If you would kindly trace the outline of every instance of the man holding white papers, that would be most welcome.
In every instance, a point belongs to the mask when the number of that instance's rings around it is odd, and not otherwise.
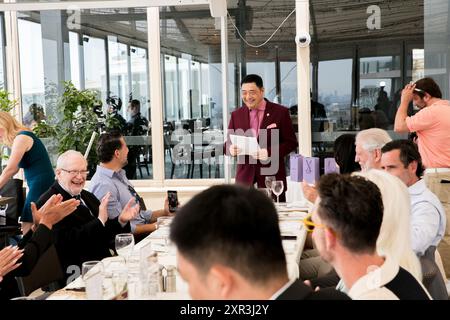
[[[228,126],[229,132],[226,148],[227,154],[238,158],[236,177],[236,183],[247,185],[257,184],[257,187],[265,187],[265,176],[276,176],[276,180],[284,181],[284,185],[286,190],[285,156],[296,149],[298,143],[290,117],[288,108],[272,103],[264,98],[264,91],[263,82],[260,76],[253,74],[245,77],[241,82],[241,95],[244,105],[233,112]],[[285,190],[279,200],[285,201]],[[259,145],[255,147],[255,139]]]

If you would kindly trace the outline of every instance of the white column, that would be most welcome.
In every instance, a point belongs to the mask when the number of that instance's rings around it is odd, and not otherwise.
[[[20,63],[18,31],[17,18],[17,13],[15,12],[5,12],[4,19],[5,17],[5,41],[6,45],[5,52],[6,62],[5,60],[6,71],[6,77],[7,85],[5,89],[11,94],[11,99],[14,99],[18,102],[13,111],[14,116],[20,121],[22,120],[21,93],[20,70]],[[9,1],[5,0],[5,3],[10,2],[14,2],[14,0]]]
[[[164,156],[163,131],[163,105],[161,79],[161,63],[160,58],[161,54],[160,45],[160,28],[159,7],[147,8],[148,47],[149,81],[149,90],[151,99],[150,106],[151,113],[152,143],[153,169],[153,180],[162,184],[164,179]]]
[[[223,121],[223,136],[226,140],[227,136],[228,118],[228,38],[227,19],[227,15],[220,17],[221,25],[221,43],[222,77],[222,101],[223,109],[222,107]],[[224,173],[225,183],[230,183],[231,181],[230,158],[224,154]]]
[[[309,45],[305,47],[300,47],[297,43],[297,78],[298,110],[298,123],[299,153],[305,156],[311,156],[312,144],[311,121],[310,90],[310,52]],[[297,35],[303,32],[309,33],[309,0],[296,0],[296,29]]]

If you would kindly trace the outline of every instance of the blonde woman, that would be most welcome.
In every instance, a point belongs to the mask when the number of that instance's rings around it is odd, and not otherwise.
[[[378,255],[392,257],[402,267],[414,276],[418,281],[422,282],[422,272],[420,262],[416,255],[412,250],[411,239],[410,208],[409,194],[406,186],[400,179],[381,170],[372,169],[365,172],[358,172],[351,174],[364,177],[377,185],[381,193],[384,211],[382,223],[376,245]],[[338,281],[337,289],[347,292],[342,279],[340,282],[337,274],[334,272],[331,274],[311,280],[308,284],[314,287],[327,287]],[[321,200],[317,199],[316,205]]]
[[[422,281],[422,274],[420,262],[416,255],[412,250],[411,239],[410,206],[409,194],[406,185],[398,178],[383,171],[373,169],[366,172],[362,172],[354,173],[354,175],[359,175],[364,177],[376,184],[381,192],[384,210],[382,223],[379,236],[377,242],[377,248],[378,254],[385,256],[386,255],[396,258],[399,265],[415,276],[417,280]]]
[[[29,189],[27,195],[21,217],[23,235],[26,234],[31,227],[33,222],[31,210],[31,202],[36,202],[40,196],[51,186],[54,181],[54,172],[47,152],[41,140],[34,135],[34,133],[20,123],[7,112],[0,111],[0,139],[1,143],[11,148],[11,153],[7,165],[0,176],[0,189],[18,172],[21,167],[24,171],[25,177]]]

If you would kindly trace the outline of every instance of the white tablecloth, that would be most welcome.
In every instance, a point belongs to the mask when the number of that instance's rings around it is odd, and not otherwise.
[[[302,220],[307,213],[308,207],[297,201],[297,202],[285,204],[277,206],[280,222],[281,236],[296,237],[296,239],[283,240],[283,248],[286,255],[288,275],[290,279],[295,279],[299,277],[299,262],[303,249],[307,233],[303,225]],[[152,250],[158,253],[158,263],[166,267],[170,265],[177,266],[176,252],[174,248],[167,245],[168,229],[159,229],[148,236],[137,244],[134,248],[133,255],[138,256],[141,249],[150,243]],[[69,284],[64,288],[52,294],[48,299],[51,300],[64,300],[68,299],[79,300],[85,300],[86,296],[85,292],[72,290],[75,288],[81,288],[85,285],[79,276],[75,281]],[[172,293],[162,292],[158,293],[154,299],[167,300],[175,299],[180,300],[190,299],[188,292],[188,284],[177,274],[176,283],[177,291]]]

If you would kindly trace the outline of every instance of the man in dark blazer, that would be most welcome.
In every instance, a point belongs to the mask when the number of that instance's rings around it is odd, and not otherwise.
[[[190,295],[193,299],[254,300],[280,299],[287,300],[331,299],[349,299],[346,295],[333,289],[316,292],[299,280],[288,278],[286,258],[283,248],[277,213],[273,203],[267,196],[253,188],[231,185],[222,185],[212,187],[195,196],[176,213],[171,225],[170,238],[177,247],[178,270],[182,278],[188,283]]]
[[[91,260],[100,260],[111,255],[111,251],[114,247],[115,234],[130,232],[129,220],[133,219],[139,211],[139,207],[132,199],[117,218],[109,220],[106,207],[110,195],[105,196],[100,202],[93,194],[83,189],[87,175],[87,163],[82,154],[76,151],[70,150],[59,156],[57,161],[56,174],[57,179],[47,192],[43,194],[37,202],[37,207],[42,206],[53,194],[61,194],[64,200],[72,198],[80,199],[80,203],[76,210],[53,227],[53,232],[55,239],[55,245],[66,278],[72,274],[76,277],[79,273],[82,263]]]
[[[238,158],[236,177],[236,183],[247,185],[254,185],[256,182],[258,187],[265,187],[265,176],[275,176],[276,180],[280,180],[284,182],[284,190],[280,198],[281,201],[285,201],[285,192],[287,188],[285,166],[285,156],[296,149],[298,143],[289,113],[289,109],[285,107],[271,102],[264,98],[264,91],[263,82],[260,76],[252,74],[246,76],[241,82],[241,93],[244,104],[243,106],[232,112],[228,128],[229,130],[225,151],[227,154]],[[259,151],[249,155],[244,155],[242,150],[236,145],[233,145],[230,138],[230,134],[239,135],[252,136],[256,137],[260,147]]]

